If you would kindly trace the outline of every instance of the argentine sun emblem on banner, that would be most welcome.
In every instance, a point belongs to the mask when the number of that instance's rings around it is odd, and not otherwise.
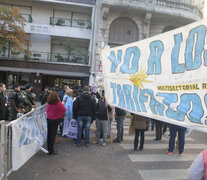
[[[207,113],[207,31],[207,19],[176,29],[144,40],[113,48],[106,47],[102,51],[101,59],[103,66],[104,82],[104,86],[106,97],[110,105],[121,108],[133,113],[160,120],[166,122],[195,129],[202,131],[207,132],[207,123],[206,119]]]

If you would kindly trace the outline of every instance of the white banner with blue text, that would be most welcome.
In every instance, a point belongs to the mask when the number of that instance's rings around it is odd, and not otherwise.
[[[46,141],[47,137],[47,127],[46,114],[45,112],[42,114],[35,114],[30,117],[23,116],[14,121],[11,122],[12,124],[12,170],[15,171],[17,170],[33,156],[43,145]]]
[[[103,68],[104,83],[105,95],[110,105],[124,109],[130,112],[169,123],[194,129],[200,131],[207,132],[207,123],[206,119],[207,113],[207,19],[205,19],[186,26],[140,41],[113,48],[107,46],[102,50],[101,57]]]

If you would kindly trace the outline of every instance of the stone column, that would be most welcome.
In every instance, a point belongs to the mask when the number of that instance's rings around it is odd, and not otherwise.
[[[143,30],[142,39],[144,39],[149,38],[149,34],[150,26],[151,21],[152,13],[148,12],[147,11],[145,15],[144,15],[142,20],[143,24]]]

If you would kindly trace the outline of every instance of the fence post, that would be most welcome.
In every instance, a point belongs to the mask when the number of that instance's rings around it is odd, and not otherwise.
[[[0,129],[1,137],[0,141],[1,139],[0,144],[1,142],[0,151],[1,152],[0,155],[1,175],[1,179],[3,180],[7,180],[7,157],[6,153],[7,149],[7,145],[6,141],[7,143],[6,128],[6,123],[5,121],[1,121],[0,124]]]

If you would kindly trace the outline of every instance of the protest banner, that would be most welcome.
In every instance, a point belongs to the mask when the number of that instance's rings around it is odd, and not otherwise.
[[[31,117],[23,116],[11,122],[12,126],[12,171],[16,171],[26,162],[41,148],[46,141],[47,137],[47,125],[46,114],[45,112],[41,114],[32,114],[32,116]]]
[[[77,139],[77,132],[78,124],[76,120],[75,119],[71,119],[69,126],[67,137],[70,137],[74,139]]]
[[[101,58],[103,66],[104,86],[106,97],[110,105],[121,108],[133,113],[170,123],[202,131],[207,133],[207,123],[206,119],[207,113],[207,34],[207,19],[202,20],[174,30],[147,39],[121,46],[113,48],[106,46],[102,51]]]

